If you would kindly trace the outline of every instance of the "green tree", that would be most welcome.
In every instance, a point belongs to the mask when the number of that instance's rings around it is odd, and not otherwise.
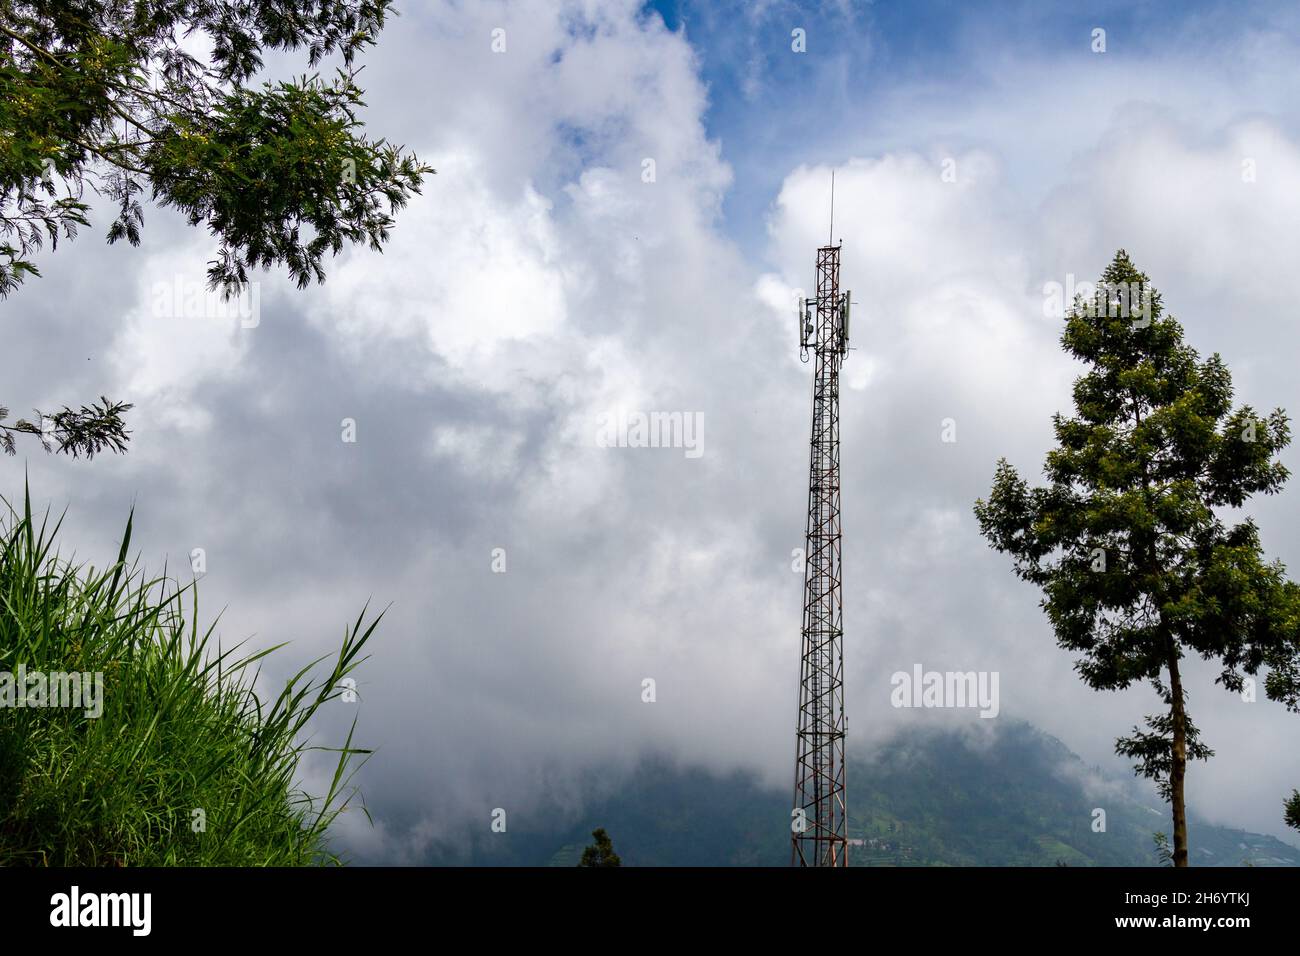
[[[107,241],[139,244],[144,201],[178,209],[192,225],[206,227],[219,244],[207,271],[210,286],[230,296],[247,282],[250,269],[284,266],[300,288],[325,278],[323,259],[349,243],[364,243],[379,251],[389,237],[394,215],[434,170],[384,139],[370,139],[362,130],[356,56],[373,43],[390,12],[390,0],[281,0],[219,4],[210,0],[113,0],[0,0],[0,299],[12,294],[27,278],[41,275],[33,257],[47,241],[51,248],[89,224],[87,188],[111,205]],[[267,51],[304,51],[310,68],[329,56],[341,64],[328,80],[315,73],[284,81],[253,82]],[[64,450],[89,448],[79,436],[96,434],[94,427],[76,429],[79,412],[64,409],[62,426],[74,440],[54,443]],[[212,54],[202,61],[185,49],[194,36],[208,39]],[[90,413],[101,429],[112,418]],[[3,435],[31,430],[16,424]],[[123,450],[112,441],[95,446]]]
[[[132,408],[130,404],[110,401],[102,396],[99,402],[74,410],[67,407],[46,416],[38,410],[35,422],[19,418],[11,424],[5,424],[10,411],[0,405],[0,446],[8,456],[16,453],[15,435],[28,434],[36,436],[46,451],[67,453],[75,457],[83,455],[88,458],[105,449],[117,452],[124,452],[129,436],[122,414]]]
[[[1147,727],[1117,741],[1116,752],[1134,758],[1136,773],[1154,779],[1172,811],[1173,865],[1188,865],[1184,782],[1188,761],[1212,756],[1189,716],[1180,663],[1191,653],[1219,664],[1218,684],[1237,693],[1262,666],[1296,668],[1297,591],[1280,562],[1266,562],[1254,521],[1227,522],[1224,511],[1241,507],[1252,493],[1277,493],[1289,474],[1275,458],[1290,440],[1288,418],[1280,408],[1263,417],[1248,405],[1233,410],[1231,374],[1217,353],[1204,360],[1184,341],[1181,325],[1164,314],[1160,296],[1121,249],[1109,265],[1091,299],[1076,298],[1062,334],[1062,348],[1089,368],[1073,385],[1074,417],[1053,416],[1057,446],[1046,457],[1047,486],[1031,488],[1004,459],[998,463],[990,497],[974,505],[981,532],[995,549],[1012,555],[1017,575],[1043,589],[1043,605],[1061,647],[1080,655],[1074,666],[1089,687],[1116,690],[1145,680],[1157,691],[1167,710],[1147,717]]]
[[[621,859],[614,851],[611,839],[603,828],[597,828],[592,833],[595,843],[585,848],[580,861],[577,865],[581,867],[621,867]]]
[[[1265,684],[1267,697],[1282,703],[1290,711],[1300,713],[1300,632],[1293,636],[1293,642],[1270,654],[1266,661],[1270,668]],[[1291,796],[1284,801],[1284,821],[1289,826],[1300,831],[1300,790],[1293,790]]]
[[[1158,865],[1167,867],[1172,865],[1172,860],[1173,856],[1169,844],[1167,835],[1161,831],[1153,833],[1153,843],[1155,855]]]

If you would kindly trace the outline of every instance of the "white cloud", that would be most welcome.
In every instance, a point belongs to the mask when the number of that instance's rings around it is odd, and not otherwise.
[[[365,668],[360,735],[382,746],[363,776],[380,828],[341,833],[357,853],[392,853],[440,838],[504,802],[523,808],[578,768],[658,748],[717,767],[755,766],[786,787],[793,750],[800,583],[789,562],[804,533],[809,371],[797,359],[792,290],[812,285],[814,247],[826,241],[829,164],[792,167],[772,197],[766,262],[743,260],[718,213],[732,173],[701,121],[708,101],[687,36],[665,32],[629,1],[615,4],[420,4],[389,28],[364,74],[373,128],[412,145],[440,171],[399,219],[384,255],[354,250],[331,265],[328,284],[300,294],[268,279],[261,326],[247,331],[160,322],[146,312],[145,291],[158,275],[203,275],[202,243],[173,248],[149,230],[128,307],[110,315],[113,378],[135,410],[139,447],[120,469],[95,461],[96,496],[76,485],[68,494],[116,529],[135,490],[145,559],[208,544],[205,604],[228,607],[222,632],[271,642],[291,637],[297,661],[337,640],[343,619],[368,597],[391,607]],[[888,706],[889,673],[912,666],[1000,670],[1004,715],[1030,717],[1097,763],[1151,702],[1139,694],[1097,695],[1082,686],[1053,642],[1032,593],[980,539],[969,510],[1004,453],[1033,477],[1051,440],[1049,413],[1068,406],[1072,368],[1041,308],[1044,281],[1093,277],[1119,244],[1130,248],[1203,351],[1222,350],[1252,398],[1300,409],[1291,362],[1295,330],[1289,299],[1300,175],[1294,118],[1191,115],[1208,78],[1151,112],[1119,109],[1145,89],[1146,66],[1120,67],[1102,81],[1027,58],[1004,87],[968,91],[959,116],[904,89],[878,105],[903,146],[862,145],[850,115],[836,167],[836,236],[844,240],[843,280],[857,301],[843,403],[849,720],[856,741],[888,733],[904,718]],[[1207,685],[1193,697],[1211,744],[1249,737],[1190,778],[1200,801],[1254,827],[1275,829],[1276,801],[1296,769],[1263,756],[1285,752],[1293,720],[1262,704],[1248,713]],[[707,424],[707,453],[689,461],[677,450],[595,448],[591,438],[602,414],[614,408],[700,412]],[[1266,541],[1300,568],[1285,530],[1297,516],[1287,497],[1262,520]],[[40,292],[73,315],[93,292],[46,278]],[[81,387],[82,341],[63,320],[70,391]],[[38,461],[32,478],[63,489],[61,462]],[[108,259],[94,259],[105,290],[125,281]],[[355,446],[338,441],[343,415],[360,422]],[[1258,182],[1240,183],[1242,156],[1257,157]],[[509,573],[491,573],[491,548],[507,548]],[[507,30],[508,53],[490,52],[493,28]],[[658,703],[640,702],[643,678],[657,680]],[[946,417],[957,420],[957,443],[939,440]],[[957,182],[942,181],[944,159],[956,160]]]

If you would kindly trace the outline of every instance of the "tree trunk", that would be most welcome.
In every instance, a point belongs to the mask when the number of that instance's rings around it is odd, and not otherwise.
[[[1187,757],[1185,704],[1178,665],[1178,659],[1176,649],[1171,642],[1170,654],[1168,664],[1170,676],[1171,714],[1173,725],[1172,756],[1170,772],[1171,805],[1173,820],[1173,853],[1172,862],[1175,867],[1188,867],[1188,855],[1184,787]]]

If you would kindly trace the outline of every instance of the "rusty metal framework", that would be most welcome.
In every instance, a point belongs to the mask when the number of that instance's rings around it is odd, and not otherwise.
[[[839,293],[840,245],[830,245],[817,249],[817,298],[805,300],[800,312],[801,346],[815,355],[805,567],[800,686],[792,827],[792,866],[848,866],[846,795],[841,553],[840,414],[839,370],[848,348],[849,295]]]

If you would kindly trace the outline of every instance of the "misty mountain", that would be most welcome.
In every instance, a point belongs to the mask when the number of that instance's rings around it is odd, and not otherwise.
[[[999,727],[960,731],[911,731],[872,752],[849,757],[850,864],[881,866],[1156,866],[1153,833],[1169,831],[1168,809],[1134,780],[1109,775],[1084,763],[1059,740],[1023,722],[999,721]],[[610,794],[591,802],[577,819],[560,805],[522,819],[512,816],[506,833],[481,833],[428,859],[431,864],[574,866],[594,827],[606,827],[625,865],[784,866],[789,864],[790,793],[764,785],[745,772],[725,775],[648,758]],[[1188,828],[1192,865],[1300,866],[1300,850],[1272,837],[1209,824],[1193,816]]]

